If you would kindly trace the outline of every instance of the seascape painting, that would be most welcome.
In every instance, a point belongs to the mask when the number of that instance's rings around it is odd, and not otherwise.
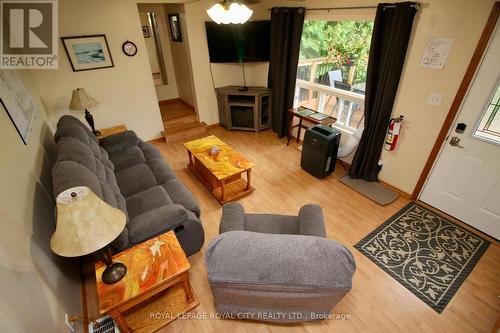
[[[76,44],[72,45],[73,50],[76,56],[77,60],[79,64],[87,64],[97,62],[101,62],[105,61],[105,57],[102,49],[102,45],[99,43],[87,43],[85,44]]]
[[[77,36],[65,37],[61,38],[67,55],[73,71],[79,71],[90,70],[114,67],[114,65],[107,41],[106,37],[103,33],[102,35]]]

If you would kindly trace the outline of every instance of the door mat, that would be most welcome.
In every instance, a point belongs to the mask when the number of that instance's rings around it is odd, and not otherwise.
[[[362,179],[354,179],[350,178],[348,174],[346,174],[338,180],[344,184],[355,190],[365,196],[381,205],[386,205],[394,201],[399,197],[399,193],[392,190],[377,182],[369,182]]]
[[[489,246],[490,242],[460,226],[415,203],[410,203],[364,238],[353,246],[437,312],[441,313]]]

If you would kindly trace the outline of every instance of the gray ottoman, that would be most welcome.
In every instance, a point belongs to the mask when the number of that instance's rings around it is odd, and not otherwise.
[[[331,310],[352,287],[352,279],[355,269],[355,261],[350,251],[340,243],[326,239],[322,211],[318,205],[306,205],[300,209],[298,216],[288,216],[268,214],[245,214],[242,206],[237,203],[223,205],[223,211],[220,227],[220,235],[209,244],[205,258],[208,271],[208,277],[218,311],[231,318],[259,320],[285,323],[320,320],[328,316]]]

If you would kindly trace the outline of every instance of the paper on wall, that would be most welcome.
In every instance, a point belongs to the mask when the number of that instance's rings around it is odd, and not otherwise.
[[[443,69],[446,62],[448,56],[451,50],[454,39],[450,38],[442,37],[438,37],[429,39],[421,63],[421,67],[429,68],[434,69]]]

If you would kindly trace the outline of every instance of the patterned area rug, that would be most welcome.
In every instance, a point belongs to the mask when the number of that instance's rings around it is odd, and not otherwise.
[[[410,203],[354,246],[357,249],[437,312],[441,313],[490,244],[488,241],[448,220],[415,203]]]

